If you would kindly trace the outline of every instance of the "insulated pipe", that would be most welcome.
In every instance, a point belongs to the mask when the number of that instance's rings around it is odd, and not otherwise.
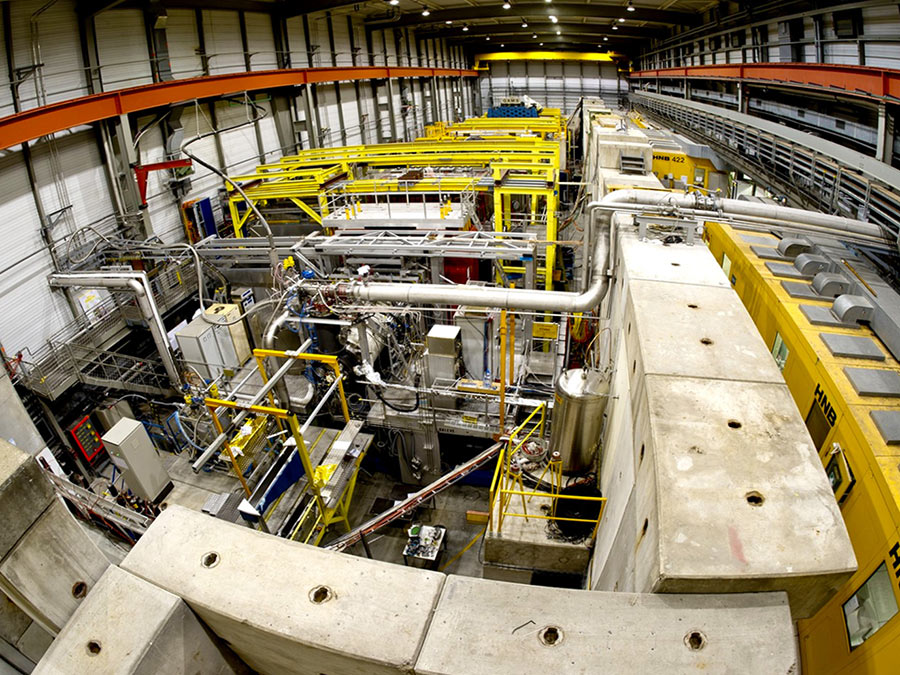
[[[605,236],[597,236],[592,256],[591,283],[583,294],[532,289],[509,289],[459,285],[374,283],[364,284],[338,284],[333,288],[337,296],[371,301],[394,302],[416,305],[421,304],[453,305],[464,304],[476,306],[538,311],[575,313],[589,311],[595,308],[604,298],[609,287],[609,278],[607,274],[610,234],[607,226]],[[588,205],[591,225],[602,215],[608,226],[611,221],[610,214],[599,209],[608,202],[604,199]]]
[[[135,294],[138,305],[151,333],[170,382],[175,389],[180,389],[182,381],[168,342],[166,329],[160,314],[146,273],[142,272],[83,272],[81,273],[59,273],[50,275],[48,282],[53,287],[114,288],[128,290]]]
[[[287,309],[284,312],[272,321],[267,329],[263,338],[263,344],[265,349],[275,350],[277,334],[283,329],[284,325],[292,315]],[[290,395],[286,383],[280,378],[275,385],[275,393],[284,408],[290,409]],[[309,340],[305,344],[310,344]]]
[[[339,297],[376,302],[393,302],[409,304],[468,305],[511,309],[571,313],[590,311],[605,297],[609,285],[608,267],[611,260],[610,249],[614,239],[611,213],[619,209],[650,207],[654,210],[691,209],[696,216],[712,219],[723,214],[757,217],[802,224],[832,232],[870,236],[884,240],[884,233],[879,226],[857,220],[793,208],[703,196],[698,193],[677,194],[663,191],[630,189],[615,191],[588,205],[590,216],[589,228],[593,228],[600,215],[607,226],[605,235],[597,237],[593,248],[590,283],[582,294],[525,289],[512,289],[433,284],[341,283],[333,287],[333,292]]]

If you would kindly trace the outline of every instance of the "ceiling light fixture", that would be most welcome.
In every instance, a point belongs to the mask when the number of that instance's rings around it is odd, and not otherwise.
[[[613,25],[612,28],[612,30],[618,30],[618,26],[617,25]]]
[[[608,41],[609,38],[605,36],[603,37],[603,41]]]
[[[636,9],[633,4],[634,3],[630,0],[629,1],[627,7],[626,6],[627,11],[632,12],[636,11]]]
[[[500,46],[501,48],[505,48],[505,44],[501,44]]]
[[[538,46],[544,46],[544,43],[542,42],[538,44],[540,45]]]
[[[561,30],[556,30],[556,34],[558,35],[561,35]]]
[[[533,39],[535,39],[538,37],[536,36],[538,35],[534,34],[532,35]]]
[[[468,32],[469,28],[467,25],[464,25],[462,30],[464,31],[462,32]]]
[[[522,26],[522,28],[527,28],[528,26],[528,25],[527,21],[523,21]]]
[[[452,23],[452,21],[450,20],[446,20],[445,23],[447,25],[451,25]]]
[[[422,9],[424,10],[421,12],[422,16],[426,17],[430,15],[431,13],[430,11],[427,7]]]
[[[389,0],[389,4],[393,6],[395,6],[399,4],[399,0]]]
[[[624,23],[625,21],[625,19],[621,17],[618,20],[619,23]]]
[[[555,24],[558,22],[558,19],[556,15],[552,15],[552,13],[549,17],[550,21]]]
[[[487,41],[490,41],[491,39],[490,35],[489,37],[488,35],[486,38]]]
[[[508,2],[504,2],[502,6],[503,10],[507,10],[511,8],[511,4]]]

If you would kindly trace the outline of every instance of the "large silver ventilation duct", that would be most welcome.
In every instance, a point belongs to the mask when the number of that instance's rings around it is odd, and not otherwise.
[[[49,284],[54,287],[112,288],[132,291],[135,294],[140,311],[149,328],[170,382],[175,389],[180,389],[182,381],[168,342],[166,330],[155,300],[147,275],[143,272],[107,272],[60,273],[49,275]]]
[[[657,212],[691,210],[691,215],[712,220],[722,216],[749,217],[802,225],[831,234],[855,234],[884,240],[884,232],[876,225],[852,219],[798,209],[715,197],[705,197],[697,193],[680,194],[658,191],[630,189],[612,192],[587,206],[590,218],[585,245],[596,236],[596,242],[590,252],[590,276],[585,279],[587,285],[583,293],[434,284],[352,283],[337,284],[332,290],[339,297],[374,302],[393,302],[409,304],[466,305],[524,310],[571,313],[593,310],[605,296],[609,286],[610,245],[613,241],[613,221],[610,215],[617,210],[648,209]],[[599,224],[600,236],[595,232]]]

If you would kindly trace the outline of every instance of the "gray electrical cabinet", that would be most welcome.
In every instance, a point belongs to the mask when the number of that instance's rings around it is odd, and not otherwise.
[[[131,491],[140,498],[154,502],[171,486],[171,480],[146,430],[141,422],[127,418],[122,418],[101,438],[113,463],[123,475],[126,484]]]

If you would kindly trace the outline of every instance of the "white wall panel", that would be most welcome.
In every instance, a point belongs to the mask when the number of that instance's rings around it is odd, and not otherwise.
[[[326,67],[332,65],[332,60],[325,17],[322,16],[317,18],[310,17],[308,21],[309,29],[309,40],[310,48],[313,52],[313,65],[317,67]]]
[[[153,231],[163,242],[172,243],[184,240],[184,231],[177,201],[167,186],[172,171],[165,170],[148,173],[147,194],[148,213]],[[166,160],[162,131],[156,126],[142,136],[138,149],[141,164],[161,162]]]
[[[114,216],[113,202],[109,192],[109,186],[94,132],[87,130],[58,136],[53,147],[46,140],[32,145],[33,163],[40,194],[46,212],[51,212],[71,206],[71,223],[82,227]]]
[[[269,70],[277,68],[278,64],[272,27],[272,21],[269,15],[257,12],[245,12],[245,22],[247,37],[248,49],[251,54],[250,58],[251,70]]]
[[[371,36],[372,47],[371,49],[372,65],[385,65],[385,57],[384,46],[383,31],[372,31]]]
[[[167,9],[169,17],[166,28],[166,36],[170,61],[170,66],[174,79],[197,77],[202,75],[202,61],[197,52],[199,45],[199,40],[196,22],[196,14],[193,10],[183,9]]]
[[[4,225],[3,245],[0,249],[0,270],[5,270],[0,277],[0,340],[10,356],[24,349],[37,350],[49,336],[62,328],[72,317],[63,293],[51,291],[46,282],[46,276],[53,271],[52,262],[40,234],[40,222],[32,195],[24,162],[19,152],[0,157],[0,182],[3,186],[3,199],[0,205],[0,220]]]
[[[346,15],[337,15],[332,17],[332,23],[335,57],[338,66],[342,66],[353,65],[352,54],[350,46],[350,33]]]
[[[210,74],[218,74],[244,71],[245,67],[238,14],[236,11],[211,10],[203,10],[203,22],[206,50],[209,56]]]
[[[101,81],[104,91],[149,84],[153,82],[143,14],[141,10],[118,10],[101,13],[95,20],[95,30]]]
[[[282,157],[284,153],[281,147],[272,111],[272,107],[270,102],[260,102],[256,103],[266,110],[266,116],[259,121],[260,134],[262,139],[266,162],[274,161]]]
[[[875,67],[900,69],[900,15],[896,5],[862,8],[864,31],[864,36],[869,37],[887,39],[884,41],[875,42],[865,45],[866,65]]]
[[[297,68],[301,68],[308,67],[308,58],[305,39],[302,22],[302,17],[298,16],[286,19],[288,46],[292,67]]]
[[[259,163],[259,152],[255,129],[253,124],[245,124],[235,129],[224,131],[220,134],[226,162],[226,173],[233,175],[251,173]],[[247,106],[226,102],[220,102],[216,106],[219,129],[225,129],[238,125],[251,119],[252,111]]]
[[[362,139],[360,128],[359,113],[356,98],[356,92],[352,83],[344,83],[340,85],[343,115],[347,137],[347,145],[362,144]]]
[[[16,68],[24,68],[36,64],[43,64],[39,75],[43,83],[38,90],[46,94],[46,102],[50,103],[88,94],[86,73],[83,66],[75,5],[75,0],[59,0],[40,15],[35,24],[31,22],[32,14],[46,3],[30,0],[10,2],[13,42]],[[30,108],[45,104],[35,89],[36,78],[32,75],[19,87],[23,108]]]
[[[191,178],[191,188],[184,201],[206,197],[215,197],[218,190],[222,185],[222,179],[214,173],[195,163],[194,172]],[[211,130],[206,106],[191,106],[185,109],[181,119],[184,130],[184,137],[186,141],[194,138]],[[219,167],[219,161],[214,138],[210,136],[192,143],[189,148],[190,152],[211,165]]]

